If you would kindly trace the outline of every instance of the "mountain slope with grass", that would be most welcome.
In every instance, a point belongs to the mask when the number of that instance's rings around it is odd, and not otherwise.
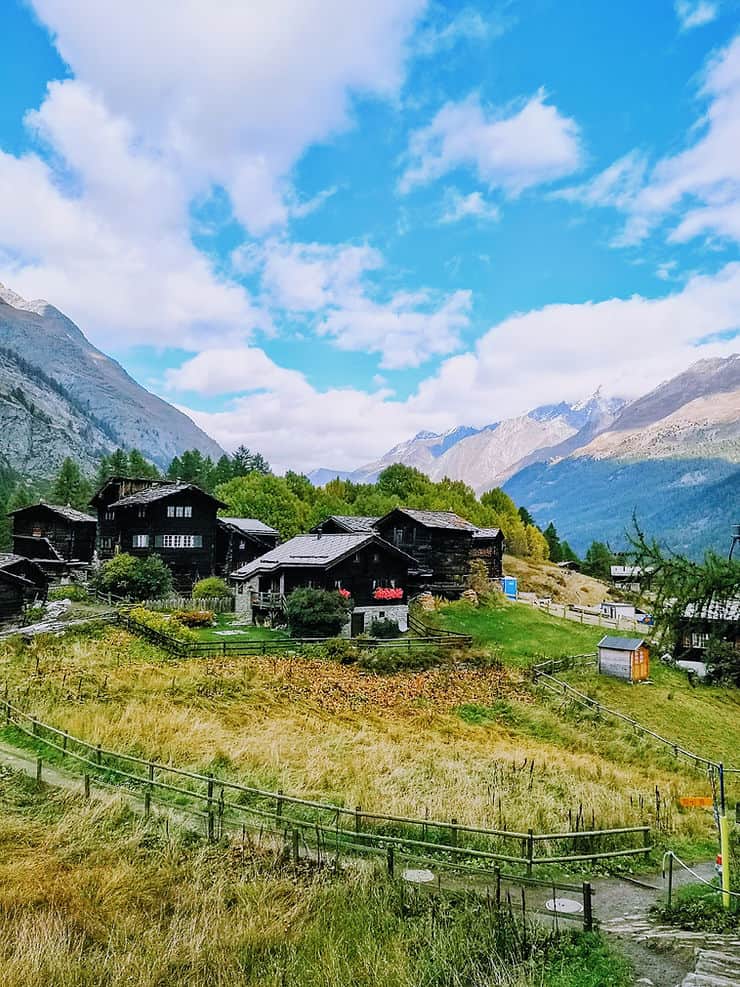
[[[66,454],[75,456],[86,468],[96,464],[101,451],[110,451],[118,446],[139,449],[150,459],[163,467],[184,450],[195,448],[217,459],[224,451],[184,414],[141,386],[117,363],[92,345],[77,325],[46,301],[27,301],[0,284],[0,434],[4,435],[0,450],[11,466],[31,476],[48,476],[56,470]],[[71,443],[66,448],[63,440],[67,434]]]

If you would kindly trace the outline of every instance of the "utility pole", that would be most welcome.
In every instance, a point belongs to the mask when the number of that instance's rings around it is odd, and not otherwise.
[[[719,784],[719,820],[720,848],[722,863],[722,874],[721,878],[722,890],[722,899],[724,908],[729,909],[731,905],[730,886],[730,851],[729,822],[726,812],[724,769],[723,763],[721,761],[718,766]]]

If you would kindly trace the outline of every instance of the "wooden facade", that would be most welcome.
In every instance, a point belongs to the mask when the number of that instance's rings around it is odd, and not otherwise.
[[[478,560],[483,561],[487,567],[489,579],[498,580],[502,578],[503,572],[504,539],[502,531],[496,527],[491,529],[479,529],[474,532],[471,550],[471,561]]]
[[[48,590],[48,578],[39,566],[29,559],[13,554],[1,554],[0,559],[0,623],[21,623],[25,605],[45,601]]]
[[[704,661],[706,657],[706,650],[712,640],[723,642],[740,652],[740,597],[723,601],[714,601],[699,607],[691,605],[687,607],[679,626],[677,647],[675,657],[682,660]]]
[[[633,682],[646,681],[649,677],[649,649],[643,638],[623,638],[615,636],[605,636],[598,644],[598,667],[599,673],[613,676]]]
[[[96,545],[96,518],[69,507],[40,503],[28,507],[17,509],[9,514],[12,519],[14,552],[44,563],[46,568],[73,562],[88,563],[92,561]]]
[[[426,511],[397,508],[378,520],[375,527],[381,537],[416,560],[418,567],[410,576],[410,585],[414,591],[428,590],[452,596],[459,595],[464,588],[473,555],[473,536],[476,530],[475,526],[451,512]]]
[[[228,574],[265,554],[277,546],[279,539],[279,532],[254,519],[227,517],[222,517],[217,520],[216,543],[216,568],[219,574]]]
[[[103,510],[113,517],[106,519],[112,542],[109,555],[125,552],[137,557],[145,557],[154,554],[159,555],[171,570],[177,588],[187,592],[197,580],[217,573],[217,510],[226,506],[219,500],[193,484],[168,483],[149,487],[102,506]]]
[[[151,488],[172,485],[169,481],[132,477],[112,476],[97,490],[89,502],[97,512],[97,550],[99,558],[104,561],[113,557],[116,552],[118,531],[115,513],[111,508],[112,504],[124,498]]]

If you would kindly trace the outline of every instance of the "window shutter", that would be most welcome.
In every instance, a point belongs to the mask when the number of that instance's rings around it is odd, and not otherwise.
[[[202,548],[203,544],[203,539],[202,535],[194,535],[193,538],[193,547],[198,548]]]
[[[163,535],[159,534],[160,535],[155,535],[154,539],[154,543],[155,547],[159,547],[159,548],[163,547]]]

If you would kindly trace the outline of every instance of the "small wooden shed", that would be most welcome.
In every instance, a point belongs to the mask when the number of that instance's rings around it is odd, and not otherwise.
[[[610,675],[634,682],[647,680],[649,676],[649,648],[643,638],[629,638],[607,635],[598,643],[598,665],[599,673]]]

